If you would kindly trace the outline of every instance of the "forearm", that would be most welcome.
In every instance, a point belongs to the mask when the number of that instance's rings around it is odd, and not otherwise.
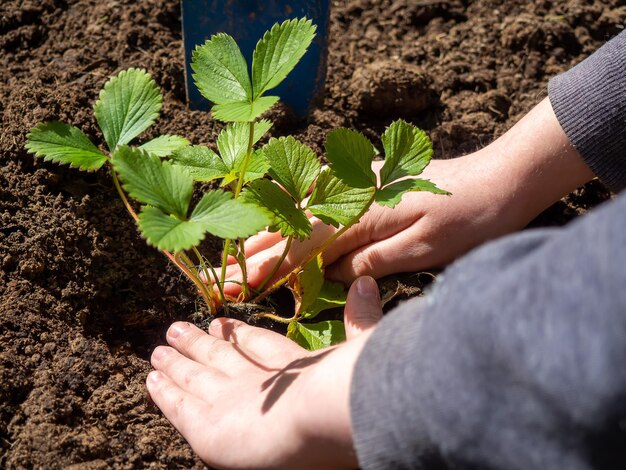
[[[300,435],[304,442],[307,455],[305,459],[311,468],[357,468],[357,459],[353,444],[350,414],[350,385],[357,358],[371,332],[367,332],[323,356],[317,365],[304,371],[302,379],[298,384],[298,404],[293,407]]]
[[[479,171],[484,172],[480,178],[483,185],[476,190],[490,192],[493,207],[497,207],[503,217],[507,218],[505,225],[507,232],[520,228],[556,201],[593,178],[594,174],[585,163],[561,127],[554,113],[549,99],[545,98],[505,134],[477,154],[476,158],[480,160]]]

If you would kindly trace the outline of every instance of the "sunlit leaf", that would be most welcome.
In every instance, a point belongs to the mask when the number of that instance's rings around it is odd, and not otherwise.
[[[183,168],[197,181],[210,181],[215,179],[222,178],[229,172],[228,168],[217,154],[206,146],[189,146],[178,150],[172,154],[171,159],[174,164]]]
[[[180,167],[172,164],[144,151],[123,146],[114,153],[112,161],[115,170],[119,175],[122,181],[124,189],[134,198],[144,204],[157,207],[167,214],[173,214],[185,219],[193,189],[193,179],[190,174]]]
[[[183,220],[165,213],[154,207],[147,206],[143,208],[139,215],[139,220],[138,224],[142,235],[150,245],[154,246],[159,249],[175,252],[188,249],[199,244],[206,234],[206,229],[200,224]]]
[[[321,311],[340,307],[346,304],[347,293],[343,285],[339,283],[328,281],[325,280],[317,296],[311,305],[307,306],[299,312],[303,319],[311,319],[317,316]]]
[[[210,233],[222,238],[243,238],[251,236],[266,228],[272,221],[272,215],[267,209],[233,199],[231,193],[220,191],[208,191],[194,209],[190,218],[191,222],[199,223]]]
[[[305,198],[311,186],[321,171],[321,165],[315,153],[308,147],[290,136],[277,139],[271,139],[261,150],[268,160],[270,166],[269,173],[279,184],[283,186],[292,197],[299,203]]]
[[[186,138],[175,135],[162,135],[139,146],[139,149],[160,157],[165,157],[169,156],[174,152],[190,145],[190,143]]]
[[[238,170],[244,160],[249,144],[255,145],[273,125],[269,120],[262,120],[254,124],[252,143],[250,140],[250,123],[231,123],[224,127],[218,136],[217,141],[217,146],[221,157],[228,168]]]
[[[282,24],[275,24],[263,37],[257,44],[253,56],[252,72],[253,94],[255,99],[265,92],[277,86],[289,73],[296,65],[309,46],[315,34],[316,28],[310,20],[303,18],[284,21]]]
[[[312,260],[306,264],[302,270],[296,277],[291,286],[296,302],[296,316],[299,316],[313,304],[318,296],[324,282],[324,273],[322,256],[318,255]]]
[[[326,348],[344,342],[346,339],[345,328],[343,322],[334,320],[310,324],[304,324],[299,322],[293,321],[289,323],[287,336],[301,346],[311,351]]]
[[[100,92],[99,99],[94,106],[94,113],[111,153],[119,146],[126,144],[143,132],[155,121],[159,114],[162,104],[161,94],[154,80],[145,70],[131,68],[123,71],[108,81]]]
[[[258,98],[253,102],[236,102],[220,104],[213,106],[211,110],[214,119],[225,122],[250,122],[254,121],[271,108],[280,98],[276,96],[264,96]]]
[[[193,78],[201,94],[211,102],[217,105],[245,101],[250,102],[252,98],[252,88],[246,62],[238,46],[232,37],[222,32],[213,36],[202,45],[196,47],[192,54],[192,67],[194,71]]]
[[[287,236],[292,235],[299,239],[307,238],[311,233],[312,227],[304,211],[296,207],[294,202],[288,194],[276,184],[266,179],[260,179],[250,183],[242,194],[245,201],[253,202],[266,208],[274,214],[274,220],[270,228],[273,231],[280,231],[283,236]]]
[[[27,137],[26,149],[38,157],[42,157],[47,161],[51,161],[61,164],[65,164],[85,170],[97,170],[106,162],[107,158],[78,128],[58,122],[48,122],[40,124],[31,130]]]
[[[376,202],[381,205],[387,206],[393,208],[400,202],[403,194],[414,191],[426,191],[436,194],[447,195],[451,194],[446,191],[439,188],[433,183],[428,180],[418,179],[408,179],[392,183],[376,193]]]
[[[333,174],[350,186],[357,188],[367,188],[376,186],[376,176],[371,167],[374,154],[374,148],[371,142],[363,135],[356,131],[342,128],[331,131],[328,135],[325,147],[326,151],[326,156],[330,163]]]
[[[407,123],[402,119],[391,124],[382,137],[382,141],[385,153],[385,163],[381,170],[381,186],[383,186],[405,176],[418,176],[429,163],[433,153],[430,140],[425,132],[412,125]]]
[[[326,223],[331,224],[336,227],[339,225],[347,225],[362,214],[371,204],[376,190],[376,188],[352,188],[336,177],[328,170],[323,170],[318,179],[314,190],[308,203],[307,208],[316,216]]]

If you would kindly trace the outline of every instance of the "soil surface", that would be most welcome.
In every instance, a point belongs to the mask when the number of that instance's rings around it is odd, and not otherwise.
[[[106,170],[90,174],[35,160],[23,150],[27,131],[42,120],[60,120],[78,126],[97,142],[102,142],[91,109],[100,88],[110,76],[130,66],[148,69],[164,92],[164,110],[150,134],[174,133],[186,136],[195,144],[212,144],[220,127],[205,113],[186,110],[178,0],[2,0],[0,8],[0,468],[202,468],[191,449],[149,401],[144,384],[152,348],[163,343],[167,326],[175,320],[191,318],[202,306],[192,287],[159,253],[145,245],[117,197]],[[325,99],[306,122],[296,123],[283,108],[272,112],[274,135],[294,134],[320,153],[327,132],[338,126],[356,127],[374,140],[393,119],[403,117],[426,129],[432,138],[437,158],[449,158],[478,149],[505,131],[545,95],[548,79],[577,63],[618,32],[626,21],[626,8],[621,0],[589,1],[354,0],[333,2]],[[562,224],[611,195],[595,181],[552,207],[535,224]],[[422,276],[409,275],[383,282],[388,295],[393,290],[410,295],[418,294]],[[218,245],[210,239],[204,248],[215,255]]]

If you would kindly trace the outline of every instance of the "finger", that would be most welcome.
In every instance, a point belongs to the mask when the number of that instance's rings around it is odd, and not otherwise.
[[[202,440],[206,438],[206,425],[211,405],[184,391],[162,372],[158,371],[151,371],[147,378],[146,385],[152,399],[166,417],[184,437],[195,450],[202,447]]]
[[[207,396],[213,396],[216,384],[221,380],[224,380],[227,376],[214,368],[201,364],[186,357],[173,348],[165,346],[159,346],[153,352],[151,358],[151,364],[157,370],[163,373],[179,387],[184,391],[199,398]]]
[[[208,334],[191,323],[185,322],[176,322],[170,326],[166,334],[166,341],[179,353],[195,362],[205,366],[214,366],[226,354],[232,349],[232,345],[226,341]]]
[[[350,288],[344,312],[344,319],[346,331],[346,336],[348,340],[357,336],[376,325],[382,317],[382,306],[378,286],[375,280],[368,276],[358,277]]]
[[[434,252],[430,242],[433,238],[421,230],[422,224],[412,225],[409,230],[405,230],[381,241],[374,242],[359,248],[340,258],[327,268],[326,276],[330,279],[349,284],[358,277],[366,275],[378,278],[395,273],[413,271],[433,266],[435,259],[431,256]]]
[[[336,231],[334,227],[324,224],[317,219],[312,218],[313,231],[309,239],[301,241],[295,240],[292,244],[288,254],[268,284],[283,276],[306,258],[314,249],[318,247]],[[260,285],[271,272],[285,250],[286,241],[283,240],[273,246],[250,256],[246,253],[247,260],[246,265],[249,285],[254,288]],[[226,279],[241,281],[241,272],[238,265],[229,265],[226,271]],[[237,295],[240,290],[240,286],[233,283],[225,283],[224,290],[228,295]]]
[[[246,256],[252,256],[266,249],[270,248],[282,240],[283,238],[279,232],[274,232],[264,231],[247,239],[244,244]]]
[[[301,355],[304,350],[294,342],[282,335],[266,329],[250,326],[243,322],[233,319],[221,317],[212,321],[209,327],[210,334],[215,337],[237,346],[237,349],[254,356],[262,360],[269,359],[280,356],[283,362],[288,354],[295,353]]]

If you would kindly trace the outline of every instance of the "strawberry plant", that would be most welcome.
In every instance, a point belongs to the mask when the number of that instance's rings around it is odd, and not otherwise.
[[[297,304],[292,319],[265,312],[255,314],[288,324],[288,336],[311,350],[341,341],[345,335],[341,321],[310,322],[322,311],[346,303],[343,286],[324,280],[322,254],[327,247],[361,218],[373,203],[394,207],[408,190],[448,194],[427,180],[416,178],[430,162],[432,150],[427,134],[402,120],[392,123],[381,138],[386,160],[378,180],[370,166],[377,150],[367,138],[354,130],[340,129],[329,132],[325,146],[329,167],[323,168],[313,150],[292,137],[273,138],[258,149],[257,144],[273,125],[260,117],[280,99],[266,94],[280,84],[303,56],[316,33],[311,21],[301,18],[274,25],[257,43],[250,69],[232,36],[217,33],[193,52],[194,79],[202,95],[213,103],[212,117],[225,123],[214,148],[192,144],[180,136],[164,135],[137,146],[131,143],[157,119],[162,101],[156,82],[144,71],[130,68],[107,81],[93,110],[106,144],[106,152],[97,146],[78,128],[58,122],[43,122],[28,133],[27,150],[42,158],[91,172],[107,165],[118,193],[147,243],[159,249],[197,286],[211,314],[236,302],[259,302],[285,283],[293,293]],[[284,252],[265,280],[254,288],[247,283],[245,239],[263,230],[278,231],[287,239]],[[294,241],[310,237],[313,228],[306,211],[339,229],[287,275],[270,284]],[[207,233],[225,240],[219,273],[198,248]],[[241,293],[236,299],[225,296],[226,267],[229,255],[234,257],[242,272]],[[204,193],[191,208],[195,182],[214,182],[214,188]],[[129,196],[141,206],[137,212],[129,201]]]

